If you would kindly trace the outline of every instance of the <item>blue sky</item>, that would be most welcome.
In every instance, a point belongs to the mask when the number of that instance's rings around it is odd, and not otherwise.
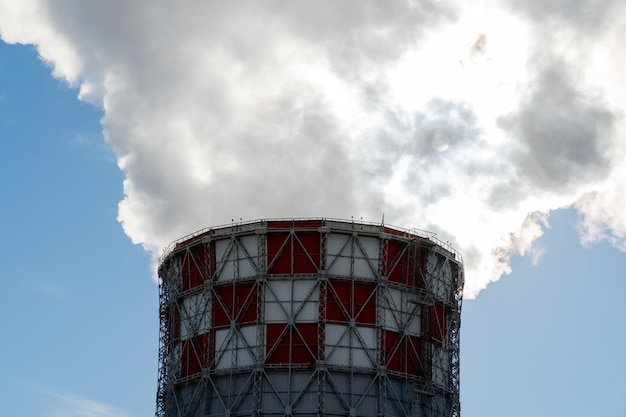
[[[175,68],[147,54],[126,54],[126,44],[107,31],[83,38],[78,35],[92,32],[70,20],[67,36],[86,57],[80,66],[45,41],[45,33],[31,42],[46,46],[48,63],[44,63],[33,46],[0,44],[0,151],[1,233],[0,314],[5,334],[0,349],[2,358],[0,415],[101,417],[154,415],[158,335],[158,292],[152,276],[152,257],[167,241],[203,226],[228,222],[231,217],[301,215],[349,217],[364,200],[327,180],[345,174],[345,187],[361,187],[369,202],[363,215],[377,221],[382,210],[397,225],[430,229],[460,245],[467,264],[480,257],[468,270],[468,280],[476,291],[497,279],[463,306],[461,349],[462,416],[625,416],[626,335],[621,301],[626,289],[626,255],[601,238],[615,236],[619,247],[621,207],[609,198],[579,199],[580,195],[598,190],[622,190],[618,139],[606,145],[618,155],[608,159],[578,141],[573,148],[549,148],[575,157],[544,165],[541,146],[526,137],[524,121],[547,122],[526,107],[508,115],[512,138],[528,146],[529,152],[502,158],[527,182],[522,187],[496,163],[488,174],[507,180],[489,189],[488,176],[471,177],[491,196],[487,203],[469,197],[451,201],[444,181],[416,196],[432,200],[426,209],[417,206],[406,188],[420,182],[405,170],[418,162],[429,162],[428,175],[446,173],[451,191],[474,186],[464,181],[470,171],[447,166],[444,155],[467,155],[472,163],[481,164],[503,149],[484,139],[467,145],[455,139],[479,130],[477,119],[492,112],[479,98],[472,102],[478,116],[472,116],[466,106],[431,101],[410,126],[444,133],[412,139],[432,143],[425,159],[400,157],[390,172],[381,167],[396,155],[391,151],[371,160],[356,148],[345,149],[331,140],[322,144],[342,157],[326,163],[326,154],[311,152],[307,138],[317,133],[327,135],[367,124],[368,132],[376,130],[374,115],[336,120],[326,112],[350,109],[359,114],[369,107],[350,107],[348,98],[328,93],[322,100],[293,79],[290,68],[281,68],[278,75],[289,81],[275,84],[261,77],[248,85],[236,78],[247,99],[238,97],[229,77],[208,67],[204,70],[220,81],[203,85],[203,73]],[[293,128],[306,142],[296,152],[309,152],[312,162],[267,174],[270,179],[296,172],[281,183],[281,193],[254,182],[266,165],[256,165],[254,152],[233,158],[242,148],[211,144],[208,149],[192,140],[212,128],[222,134],[236,135],[258,153],[275,149],[267,158],[285,150],[281,122],[299,121]],[[333,91],[349,79],[381,76],[350,72],[341,66],[352,61],[357,69],[385,56],[368,56],[366,62],[334,50],[335,79],[322,64],[311,77],[319,86]],[[180,146],[219,154],[219,167],[205,170],[192,155],[168,148],[173,133],[180,133]],[[562,66],[555,64],[548,69],[525,66],[542,88],[518,100],[539,104],[550,83],[549,75]],[[600,128],[611,105],[591,107],[592,98],[562,112],[575,118],[597,117]],[[496,41],[490,60],[480,61],[478,36],[461,67],[489,68],[499,52]],[[505,249],[513,273],[502,275],[502,265],[487,256],[496,246]],[[328,195],[308,201],[306,193],[320,197],[304,185],[317,178],[316,163],[323,170],[318,179]],[[467,230],[456,232],[458,224],[441,220],[462,208]],[[245,183],[260,189],[251,197],[223,191]],[[350,150],[368,163],[367,170],[351,172]],[[398,131],[387,131],[404,151],[414,151],[397,134],[405,125],[396,120]],[[288,91],[288,96],[267,97],[255,86],[263,81],[269,90]],[[260,202],[254,210],[235,211],[237,201]],[[219,119],[233,109],[242,128],[229,126],[230,119]],[[303,197],[302,206],[288,206],[288,193]],[[250,106],[259,100],[271,104],[257,115]],[[278,50],[267,50],[279,63],[283,38],[277,37]],[[270,132],[276,142],[246,139]],[[586,149],[593,157],[583,161],[572,149]],[[223,68],[236,68],[228,55],[221,56]],[[545,215],[522,224],[526,215],[534,211]],[[559,127],[544,126],[550,134],[569,133]],[[260,55],[247,50],[263,73]],[[369,171],[380,175],[382,186],[367,176]],[[580,245],[581,234],[593,243],[587,249]],[[374,135],[364,143],[376,147],[380,137]],[[567,95],[571,85],[564,82],[557,91]],[[404,103],[404,95],[379,97]],[[20,31],[1,27],[4,38]],[[470,153],[478,144],[484,148],[481,157]],[[269,127],[259,122],[265,117],[277,121]],[[206,44],[214,57],[220,45]],[[328,201],[337,201],[337,207],[326,213]],[[548,173],[561,182],[541,181]],[[53,62],[58,76],[73,83],[52,78]],[[164,65],[154,72],[145,69],[156,63]],[[574,87],[578,95],[586,94],[585,86]],[[298,37],[305,47],[309,32]],[[223,200],[223,207],[214,205],[216,196]],[[498,241],[503,230],[510,241]],[[112,61],[111,69],[97,59]],[[587,229],[579,234],[581,219]],[[234,49],[243,47],[233,38]],[[292,95],[305,98],[290,102]]]
[[[622,296],[625,286],[622,271],[626,263],[625,255],[605,243],[586,249],[581,247],[574,229],[576,216],[572,211],[562,211],[551,216],[552,227],[540,241],[547,251],[537,266],[532,266],[527,259],[514,259],[512,274],[491,285],[474,300],[464,302],[462,321],[462,408],[464,416],[552,416],[559,415],[584,416],[596,415],[621,416],[626,413],[626,401],[623,394],[626,387],[623,376],[626,364],[623,353],[626,343],[623,321]]]
[[[5,400],[0,407],[0,415],[28,416],[89,415],[61,411],[68,406],[61,398],[73,395],[108,403],[135,416],[152,415],[156,381],[156,361],[158,334],[157,315],[158,291],[151,277],[149,257],[141,248],[131,244],[116,221],[117,203],[122,197],[121,184],[122,178],[114,158],[103,143],[100,123],[101,111],[76,100],[76,92],[51,77],[49,68],[43,65],[32,47],[10,46],[0,42],[0,147],[0,187],[2,194],[2,260],[5,265],[0,282],[0,298],[2,325],[6,330],[0,352],[4,359],[0,386]]]
[[[1,351],[4,362],[0,384],[5,400],[0,403],[0,414],[29,417],[60,416],[137,416],[153,415],[156,384],[158,324],[158,292],[151,276],[149,256],[138,246],[132,245],[116,221],[117,203],[122,197],[122,176],[101,136],[100,111],[76,99],[76,92],[52,77],[32,47],[1,45],[0,50],[0,83],[1,191],[5,197],[2,207],[2,248],[3,268],[0,293],[5,336]],[[551,226],[539,243],[547,251],[536,267],[526,257],[513,260],[513,273],[482,292],[476,300],[464,301],[462,323],[462,416],[622,416],[626,414],[626,383],[624,379],[626,342],[622,301],[626,288],[626,255],[604,242],[584,250],[575,231],[576,213],[568,209],[551,215]],[[80,399],[105,405],[112,410],[93,414],[80,411]]]

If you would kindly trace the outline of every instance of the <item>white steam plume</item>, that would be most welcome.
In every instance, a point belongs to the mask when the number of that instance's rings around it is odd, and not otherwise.
[[[168,1],[0,0],[0,35],[5,42],[34,44],[56,76],[80,88],[79,98],[104,108],[103,131],[125,174],[125,197],[119,207],[119,221],[131,239],[156,255],[170,241],[200,228],[241,218],[312,216],[379,219],[384,211],[387,223],[433,230],[464,253],[467,273],[466,295],[472,297],[510,269],[510,256],[517,254],[541,255],[532,243],[544,232],[550,211],[571,205],[581,213],[580,233],[585,244],[606,238],[622,250],[626,249],[625,174],[619,163],[625,155],[624,127],[626,58],[617,51],[626,32],[624,3],[614,0],[600,0],[587,10],[577,1],[473,1],[460,8],[457,2],[443,0],[337,1]]]

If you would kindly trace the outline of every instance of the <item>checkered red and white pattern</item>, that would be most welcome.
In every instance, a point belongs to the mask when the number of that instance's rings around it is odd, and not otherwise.
[[[180,254],[181,295],[177,310],[169,315],[172,346],[180,357],[180,378],[186,378],[201,374],[203,367],[218,371],[260,365],[313,367],[321,361],[335,367],[368,368],[385,367],[389,372],[410,375],[422,375],[424,371],[424,344],[427,340],[431,346],[429,354],[438,366],[432,377],[443,384],[447,374],[447,312],[443,303],[425,307],[418,300],[419,290],[426,287],[425,274],[439,274],[442,278],[427,289],[443,298],[450,294],[452,282],[448,260],[427,255],[393,228],[379,234],[332,231],[320,220],[308,221],[267,222],[264,229],[225,236],[208,234],[194,238]]]

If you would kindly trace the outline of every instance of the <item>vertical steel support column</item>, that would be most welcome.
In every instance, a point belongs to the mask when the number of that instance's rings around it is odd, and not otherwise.
[[[327,291],[327,239],[328,231],[326,225],[323,223],[319,230],[320,236],[320,260],[319,271],[317,277],[319,288],[319,297],[318,302],[319,306],[318,331],[318,362],[316,367],[317,377],[317,390],[318,408],[317,417],[325,417],[325,394],[326,376],[325,353],[326,331]]]
[[[179,358],[174,358],[175,350],[175,342],[170,326],[170,322],[176,317],[175,313],[177,306],[177,299],[179,291],[178,286],[182,286],[182,280],[180,260],[178,258],[170,260],[160,268],[159,273],[160,280],[159,287],[159,308],[160,324],[159,363],[156,417],[165,417],[168,405],[176,402],[174,387],[176,375],[174,375],[173,366]]]
[[[384,309],[386,294],[388,267],[387,263],[388,257],[388,239],[384,233],[384,226],[381,226],[380,254],[379,269],[379,278],[376,289],[377,293],[377,340],[378,348],[377,373],[379,394],[378,397],[378,416],[383,417],[387,416],[387,384],[386,361],[387,356],[385,331],[383,327],[385,320],[385,313]]]
[[[165,417],[165,408],[169,398],[168,385],[168,376],[169,372],[168,365],[168,355],[169,345],[168,341],[170,340],[168,323],[169,315],[167,292],[165,288],[165,280],[162,276],[159,287],[159,339],[158,361],[159,359],[158,377],[157,402],[155,417]]]
[[[231,354],[231,367],[229,371],[229,383],[228,406],[229,409],[234,408],[234,400],[235,386],[237,362],[239,352],[237,348],[239,335],[239,323],[230,326],[230,341],[232,349]],[[230,253],[233,259],[233,279],[231,284],[233,288],[233,295],[235,293],[240,276],[239,271],[239,243],[235,234],[235,228],[234,225],[231,229],[231,248]],[[233,308],[236,312],[238,310],[233,304]],[[237,317],[233,317],[234,320]]]
[[[455,303],[449,329],[450,337],[449,335],[450,345],[452,350],[451,355],[451,388],[453,391],[451,417],[460,417],[460,330],[461,320],[462,298],[462,292],[464,281],[463,270],[455,265],[454,268],[457,272],[452,274],[453,280],[453,288]]]
[[[210,399],[209,381],[208,376],[210,371],[211,361],[211,353],[213,350],[213,343],[212,330],[210,327],[213,322],[213,294],[211,290],[213,283],[212,269],[213,255],[211,237],[202,238],[202,245],[204,246],[203,257],[202,274],[203,282],[202,291],[203,297],[206,301],[207,305],[203,308],[203,315],[210,328],[202,329],[208,333],[205,339],[204,354],[202,365],[201,379],[199,384],[202,388],[203,408],[203,414],[209,414],[211,397]]]
[[[258,320],[256,336],[256,342],[257,346],[256,353],[256,361],[254,373],[254,401],[256,408],[253,415],[259,416],[263,406],[262,401],[263,365],[264,365],[265,347],[264,339],[265,329],[264,309],[265,299],[264,295],[267,281],[267,265],[266,246],[267,228],[265,222],[262,228],[256,230],[257,240],[257,276],[256,280],[257,290],[257,316]]]
[[[432,354],[433,350],[431,322],[433,304],[435,295],[431,288],[434,278],[428,270],[428,261],[431,251],[426,252],[426,267],[424,273],[424,283],[425,299],[430,301],[422,306],[423,313],[422,328],[422,351],[424,367],[424,380],[426,384],[424,391],[428,392],[428,398],[422,401],[428,405],[429,410],[426,417],[432,415],[434,397],[434,393],[429,392],[433,389],[432,377],[433,375],[433,363]]]

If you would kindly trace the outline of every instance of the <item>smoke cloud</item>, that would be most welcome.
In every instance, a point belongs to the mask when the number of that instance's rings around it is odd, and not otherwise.
[[[341,1],[337,2],[264,0],[231,2],[188,0],[177,3],[166,1],[0,0],[0,35],[6,43],[34,44],[56,77],[79,89],[79,98],[104,109],[103,132],[126,178],[118,219],[128,236],[156,256],[173,239],[207,226],[266,217],[353,217],[393,224],[431,230],[463,252],[466,266],[466,296],[471,297],[510,270],[510,258],[515,255],[541,256],[533,244],[548,225],[550,211],[573,206],[581,215],[579,230],[584,244],[604,239],[626,251],[626,174],[620,162],[625,155],[624,127],[626,58],[618,53],[626,28],[623,2],[603,0],[586,12],[574,1],[544,2],[480,1],[464,3],[442,0]]]

